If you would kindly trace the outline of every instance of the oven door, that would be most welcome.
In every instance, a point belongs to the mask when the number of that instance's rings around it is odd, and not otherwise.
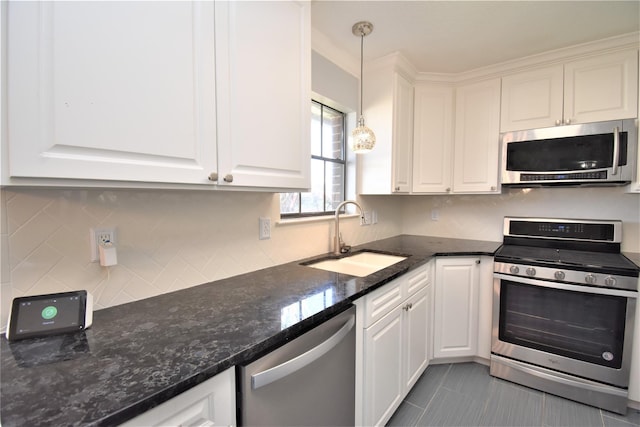
[[[637,292],[605,288],[598,288],[517,277],[496,273],[494,279],[492,353],[509,358],[588,379],[625,388],[629,386],[630,357]]]

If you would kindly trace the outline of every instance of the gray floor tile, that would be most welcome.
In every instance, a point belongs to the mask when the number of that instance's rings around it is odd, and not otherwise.
[[[386,425],[390,427],[411,427],[415,426],[417,421],[425,410],[416,406],[406,401],[403,401],[399,408],[394,414]]]
[[[547,426],[558,427],[603,427],[603,422],[601,412],[597,408],[579,403],[549,394],[545,394],[544,424]]]
[[[428,406],[423,415],[417,422],[417,426],[477,426],[481,416],[484,407],[483,403],[466,395],[440,387]]]
[[[441,386],[450,390],[476,398],[480,398],[484,400],[488,397],[491,384],[493,379],[489,374],[489,367],[475,363],[460,363],[451,368]]]
[[[504,381],[495,379],[491,386],[491,392],[481,419],[479,421],[479,425],[486,426],[542,426],[543,400],[543,393]]]
[[[440,365],[430,365],[404,400],[424,409],[434,395],[446,376],[451,366],[450,364],[444,364]]]
[[[606,427],[611,427],[619,425],[621,426],[628,427],[629,425],[636,426],[640,426],[640,410],[628,408],[626,416],[624,416],[606,411],[602,411]],[[615,424],[616,421],[627,424]]]

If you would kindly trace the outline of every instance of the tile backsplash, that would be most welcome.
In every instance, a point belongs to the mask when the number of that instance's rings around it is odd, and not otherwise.
[[[327,252],[330,248],[333,223],[329,221],[305,222],[289,225],[275,224],[279,219],[278,194],[240,192],[128,190],[2,189],[2,235],[2,326],[6,325],[7,309],[11,299],[18,296],[85,289],[94,295],[96,308],[100,309]],[[357,218],[342,219],[341,228],[346,243],[355,244],[395,235],[400,232],[400,226],[382,200],[377,208],[380,221],[377,225],[360,227]],[[107,268],[90,261],[90,231],[91,227],[115,227],[118,265]],[[258,240],[258,217],[270,217],[272,221],[271,240]]]
[[[333,221],[327,220],[283,225],[279,223],[279,203],[277,194],[251,192],[71,189],[27,188],[0,188],[0,301],[0,328],[6,325],[9,303],[13,297],[80,289],[92,291],[98,309],[128,302],[328,252],[331,248]],[[623,250],[640,253],[640,194],[625,194],[624,188],[559,188],[555,189],[514,190],[504,189],[501,195],[386,196],[364,196],[359,200],[366,210],[376,209],[379,223],[371,226],[360,226],[357,217],[340,220],[344,241],[352,245],[392,236],[400,233],[497,241],[502,240],[502,218],[506,215],[606,219],[623,220]],[[115,227],[118,265],[107,268],[90,261],[89,230],[93,227]],[[258,240],[258,217],[271,217],[271,240]]]

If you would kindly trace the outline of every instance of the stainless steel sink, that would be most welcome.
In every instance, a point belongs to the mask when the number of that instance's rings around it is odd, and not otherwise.
[[[327,259],[304,265],[310,267],[338,273],[346,274],[358,277],[364,277],[404,260],[406,257],[363,251],[347,257],[335,259]]]

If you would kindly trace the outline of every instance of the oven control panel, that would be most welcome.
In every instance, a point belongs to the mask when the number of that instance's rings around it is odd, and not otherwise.
[[[494,262],[494,273],[498,273],[521,277],[534,278],[544,280],[585,285],[628,290],[637,291],[638,283],[638,278],[634,277],[595,273],[572,270],[560,270],[552,267],[530,266],[519,264],[500,262]]]

